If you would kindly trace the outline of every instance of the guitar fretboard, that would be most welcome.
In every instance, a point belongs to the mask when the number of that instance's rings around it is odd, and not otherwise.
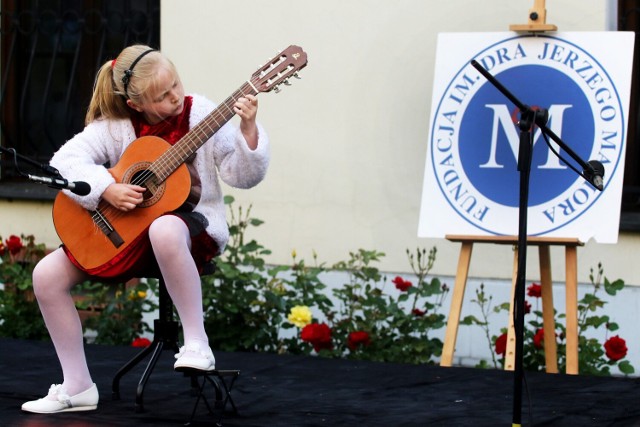
[[[245,83],[211,112],[182,138],[152,163],[149,169],[157,179],[157,183],[162,182],[191,156],[225,124],[236,114],[233,108],[238,99],[247,95],[257,95],[258,92],[253,84],[249,81]]]

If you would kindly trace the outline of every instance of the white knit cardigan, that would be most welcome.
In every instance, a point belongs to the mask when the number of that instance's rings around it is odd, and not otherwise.
[[[202,214],[208,221],[207,232],[215,241],[222,253],[229,238],[229,234],[223,197],[218,177],[228,185],[238,188],[250,188],[258,184],[265,176],[269,162],[269,140],[262,126],[258,125],[259,141],[256,150],[251,150],[238,127],[231,123],[227,123],[198,150],[194,163],[202,183],[202,192],[200,200],[194,210]],[[105,166],[115,166],[125,150],[137,138],[130,119],[121,120],[97,120],[86,126],[84,130],[65,143],[54,155],[50,162],[51,166],[57,168],[62,176],[69,181],[85,181],[91,186],[91,192],[85,196],[78,196],[64,189],[66,194],[88,210],[95,210],[105,189],[116,181]],[[202,96],[192,94],[193,100],[189,121],[190,130],[215,108],[215,104]]]

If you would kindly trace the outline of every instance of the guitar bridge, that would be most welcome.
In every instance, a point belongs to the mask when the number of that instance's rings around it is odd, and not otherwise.
[[[103,215],[99,209],[91,212],[93,221],[103,233],[111,242],[114,246],[114,247],[118,248],[125,242],[119,234],[104,215]]]

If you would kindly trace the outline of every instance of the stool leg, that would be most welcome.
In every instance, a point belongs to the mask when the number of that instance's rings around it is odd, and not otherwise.
[[[461,248],[456,276],[452,296],[451,306],[448,318],[440,364],[441,366],[450,367],[452,364],[460,317],[466,285],[472,251],[472,242],[463,242]]]
[[[539,245],[539,256],[541,280],[543,317],[544,345],[546,368],[546,373],[558,373],[557,354],[557,348],[555,332],[555,327],[554,306],[553,302],[550,255],[550,250],[548,245]]]
[[[160,277],[159,288],[159,318],[154,321],[154,338],[152,344],[147,348],[142,351],[117,371],[112,383],[112,395],[114,400],[120,399],[120,379],[138,363],[150,353],[152,353],[149,361],[138,384],[136,394],[136,412],[142,412],[144,408],[143,405],[143,394],[148,380],[162,351],[166,349],[178,353],[179,323],[174,320],[173,309],[173,305],[163,280]]]
[[[162,352],[165,344],[163,341],[159,341],[155,348],[139,382],[137,389],[136,396],[136,412],[141,412],[144,410],[143,399],[144,388],[146,387],[146,384],[154,368],[158,358]]]
[[[192,425],[195,414],[199,403],[202,398],[211,414],[212,411],[208,403],[205,398],[203,398],[203,394],[204,388],[206,384],[206,376],[203,376],[202,383],[198,383],[196,375],[191,376],[193,385],[195,378],[195,383],[198,387],[197,394],[197,398],[195,403],[190,417],[187,423],[185,423],[185,426],[189,426]]]
[[[112,382],[112,396],[113,400],[120,400],[120,379],[152,351],[154,351],[157,347],[163,344],[159,341],[154,341],[150,346],[141,351],[133,358],[129,361],[117,371]]]

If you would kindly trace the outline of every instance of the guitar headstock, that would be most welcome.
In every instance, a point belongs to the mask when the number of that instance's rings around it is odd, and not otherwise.
[[[299,79],[298,71],[307,65],[307,54],[299,46],[291,45],[269,61],[252,75],[251,82],[254,87],[260,92],[268,92],[272,90],[279,91],[279,84],[290,85],[289,80],[292,76]]]

